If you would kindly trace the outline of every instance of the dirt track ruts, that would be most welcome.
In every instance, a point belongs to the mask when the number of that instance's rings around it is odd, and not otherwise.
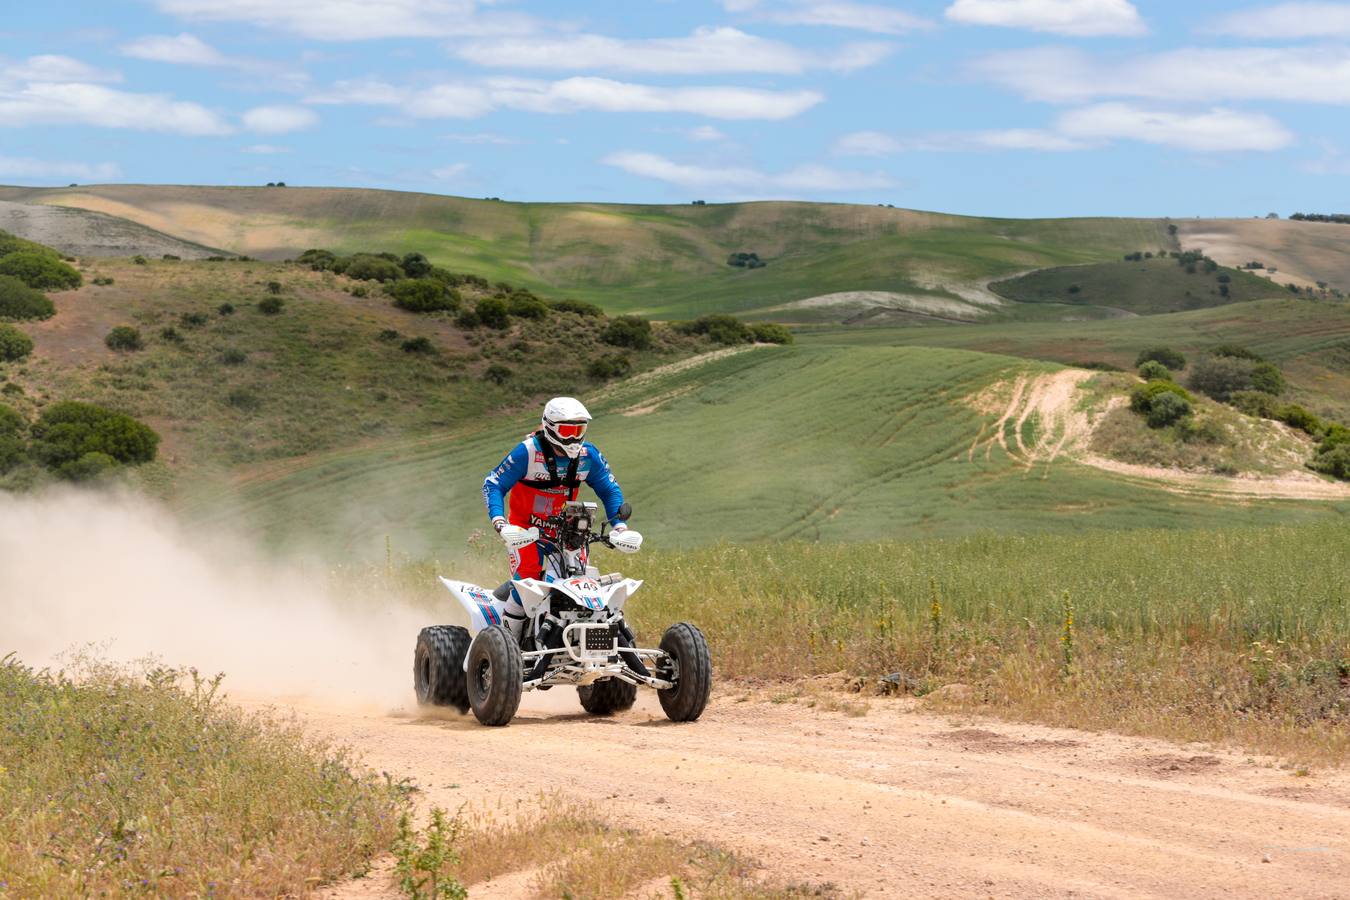
[[[1241,754],[1151,740],[1031,726],[931,712],[911,700],[872,700],[870,714],[856,718],[795,703],[739,702],[736,690],[723,690],[698,724],[666,723],[651,694],[640,695],[638,708],[611,719],[582,715],[570,688],[526,698],[520,717],[505,729],[483,728],[470,718],[353,712],[299,702],[290,704],[315,731],[356,748],[368,765],[414,779],[423,790],[419,802],[454,809],[466,801],[526,798],[553,786],[590,799],[609,796],[656,829],[742,851],[780,878],[833,885],[866,897],[1047,896],[1138,897],[1350,897],[1350,777],[1333,771],[1304,775]],[[325,897],[393,897],[386,882],[372,877],[329,889]],[[519,896],[529,880],[516,877],[474,888],[474,897]],[[635,819],[615,808],[617,822]]]

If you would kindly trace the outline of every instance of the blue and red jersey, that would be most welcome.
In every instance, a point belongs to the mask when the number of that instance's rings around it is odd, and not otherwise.
[[[624,501],[623,494],[605,458],[592,443],[584,443],[576,463],[574,483],[566,483],[572,460],[562,454],[555,454],[553,473],[549,468],[548,457],[537,434],[532,434],[515,447],[485,478],[482,490],[489,518],[503,516],[512,524],[523,528],[542,527],[545,521],[559,512],[566,501],[575,499],[581,483],[588,485],[602,502],[608,518],[614,519]]]

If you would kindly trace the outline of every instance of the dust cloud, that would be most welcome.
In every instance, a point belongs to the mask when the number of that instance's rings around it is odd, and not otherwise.
[[[67,490],[24,496],[0,496],[0,656],[13,651],[27,665],[58,668],[66,654],[91,647],[98,657],[119,663],[154,658],[164,665],[194,667],[206,675],[224,671],[230,693],[277,698],[307,697],[330,702],[383,708],[412,706],[411,657],[416,634],[435,614],[396,596],[347,596],[324,565],[267,560],[238,537],[182,525],[166,510],[142,498]]]

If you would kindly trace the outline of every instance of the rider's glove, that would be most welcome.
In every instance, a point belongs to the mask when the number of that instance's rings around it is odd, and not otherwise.
[[[496,527],[501,538],[509,550],[517,550],[527,546],[538,540],[539,532],[537,528],[524,529],[508,523],[504,523]]]
[[[609,537],[609,543],[616,549],[626,553],[634,553],[640,550],[643,539],[639,532],[623,526],[614,528]]]

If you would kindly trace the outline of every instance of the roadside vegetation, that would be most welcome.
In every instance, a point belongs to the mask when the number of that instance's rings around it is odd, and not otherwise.
[[[8,656],[0,661],[0,895],[20,897],[108,896],[201,897],[296,896],[324,883],[360,872],[393,841],[404,794],[399,787],[354,765],[349,757],[303,735],[296,726],[242,713],[219,700],[219,679],[203,679],[195,673],[153,669],[141,674],[85,663],[72,675],[35,671]]]

